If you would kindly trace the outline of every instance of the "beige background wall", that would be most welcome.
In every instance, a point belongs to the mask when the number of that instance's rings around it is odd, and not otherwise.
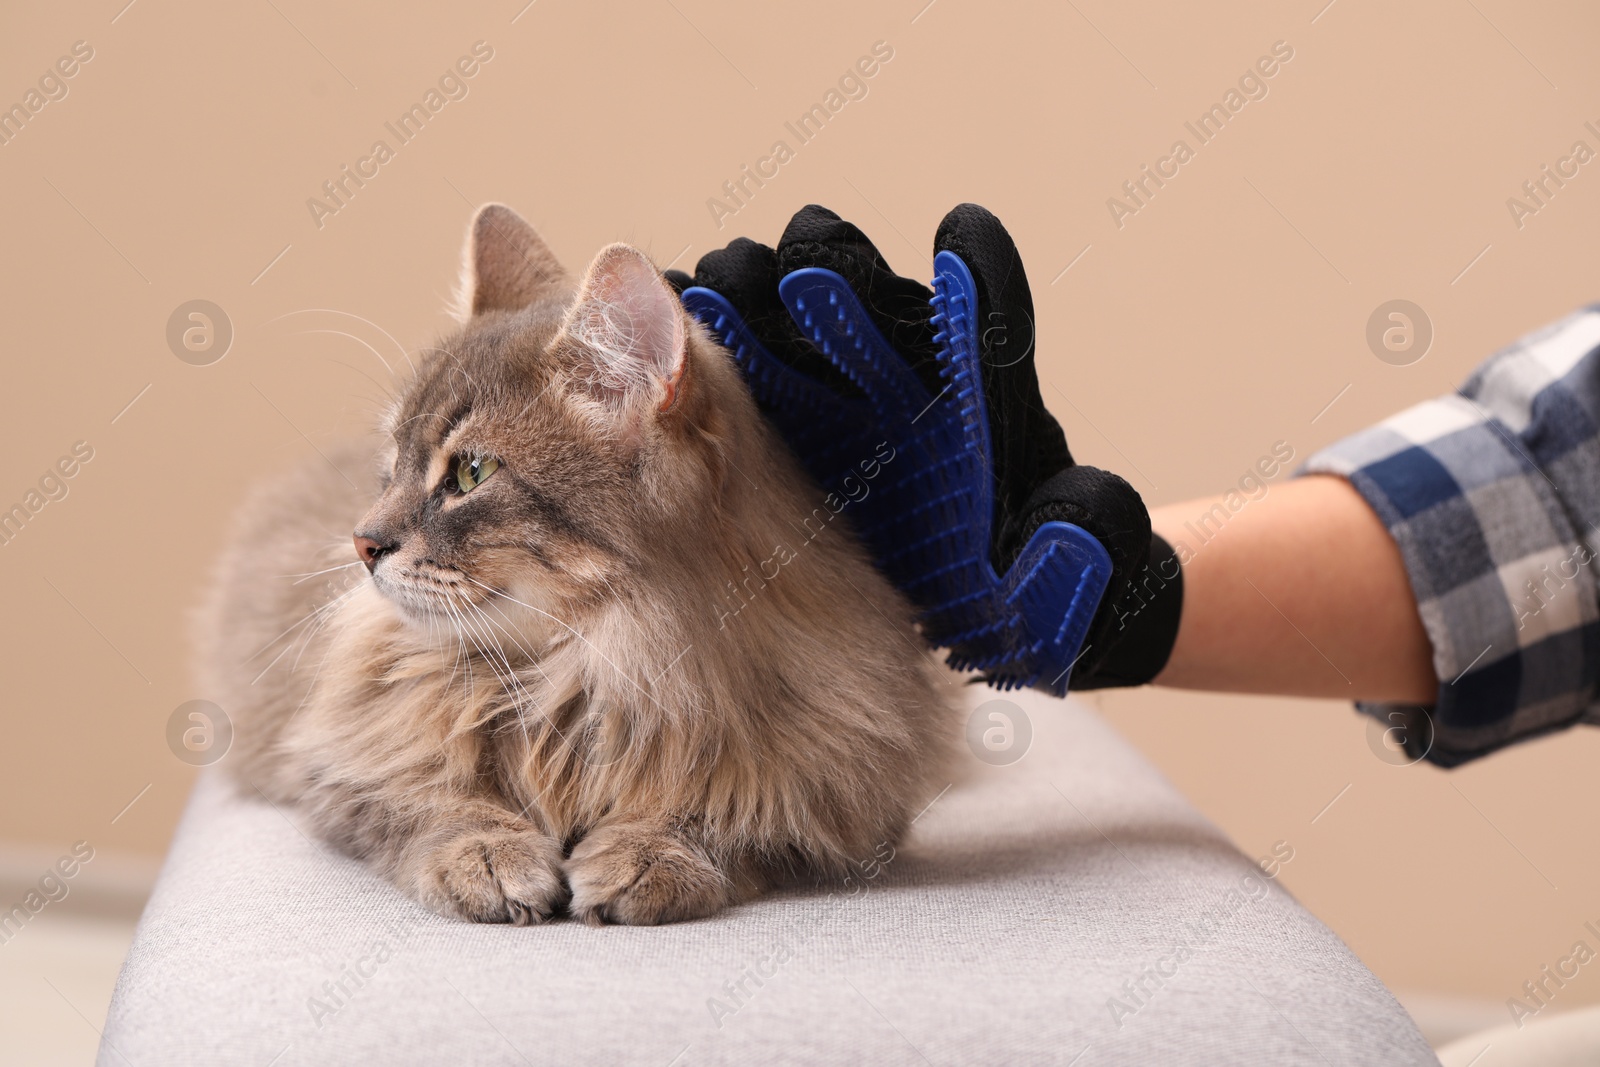
[[[1015,232],[1036,283],[1046,395],[1082,459],[1123,472],[1155,503],[1222,489],[1280,439],[1300,455],[1455,382],[1492,349],[1598,295],[1593,269],[1600,164],[1590,164],[1519,230],[1505,201],[1580,139],[1599,150],[1600,78],[1592,59],[1600,15],[1580,4],[1478,0],[1257,2],[1226,5],[816,1],[786,9],[702,0],[602,4],[509,0],[431,12],[289,0],[225,5],[100,1],[10,8],[0,18],[0,105],[18,99],[80,39],[94,56],[0,153],[0,338],[4,354],[0,504],[19,502],[56,459],[86,440],[94,456],[0,553],[4,672],[0,741],[0,842],[51,855],[84,838],[109,855],[160,855],[193,777],[164,741],[169,713],[191,697],[182,627],[233,504],[253,477],[368,421],[383,397],[384,367],[438,334],[471,206],[498,198],[526,213],[572,266],[619,238],[683,266],[740,233],[773,240],[794,208],[817,200],[862,223],[902,272],[922,274],[935,223],[962,198],[990,205]],[[1392,985],[1504,1000],[1600,918],[1600,864],[1591,845],[1600,736],[1589,730],[1524,746],[1450,775],[1380,761],[1361,721],[1341,704],[1137,692],[1091,698],[1249,852],[1294,844],[1284,881]],[[494,52],[466,87],[319,229],[305,203],[480,40]],[[1121,229],[1105,203],[1186,130],[1279,40],[1294,58]],[[1427,358],[1404,368],[1379,362],[1362,337],[1369,312],[1393,297],[1420,303],[1437,331]],[[209,367],[181,363],[164,339],[172,309],[196,297],[221,305],[235,330],[227,356]],[[784,130],[880,40],[894,56],[808,145]],[[796,155],[720,229],[705,201],[781,138]],[[1600,974],[1582,973],[1560,1002],[1600,1001]]]

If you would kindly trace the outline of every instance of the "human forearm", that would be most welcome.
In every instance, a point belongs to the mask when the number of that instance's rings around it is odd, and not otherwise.
[[[1195,525],[1219,500],[1203,499],[1153,509],[1153,528],[1181,551],[1184,595],[1181,622],[1171,657],[1154,684],[1180,688],[1432,704],[1437,690],[1431,650],[1396,543],[1372,510],[1349,484],[1336,477],[1312,476],[1282,484],[1218,523],[1206,524],[1201,542]]]

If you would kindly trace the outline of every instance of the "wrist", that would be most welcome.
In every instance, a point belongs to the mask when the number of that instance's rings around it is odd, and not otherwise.
[[[1183,571],[1175,550],[1161,535],[1152,532],[1147,563],[1118,590],[1110,590],[1088,638],[1089,644],[1081,654],[1088,668],[1072,678],[1072,689],[1089,689],[1138,686],[1153,681],[1167,665],[1175,645],[1182,615],[1184,594]]]

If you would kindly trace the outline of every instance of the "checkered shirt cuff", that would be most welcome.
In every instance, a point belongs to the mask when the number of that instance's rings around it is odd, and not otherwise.
[[[1300,473],[1336,474],[1350,481],[1396,538],[1431,645],[1440,689],[1432,709],[1361,703],[1361,710],[1399,728],[1409,752],[1452,767],[1511,743],[1584,720],[1600,721],[1595,702],[1600,645],[1596,550],[1600,531],[1600,309],[1598,304],[1535,333],[1488,359],[1456,393],[1426,401],[1313,455]]]

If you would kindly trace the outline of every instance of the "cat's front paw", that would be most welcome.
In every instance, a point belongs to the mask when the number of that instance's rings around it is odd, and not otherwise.
[[[566,875],[572,891],[571,910],[574,916],[594,925],[607,924],[649,925],[687,920],[711,915],[733,901],[736,894],[731,880],[698,845],[673,832],[644,823],[620,823],[600,827],[577,844],[566,864]]]
[[[507,922],[517,925],[530,925],[547,921],[565,905],[569,895],[562,873],[560,847],[551,837],[536,830],[476,828],[448,838],[430,851],[421,885],[423,902],[440,913],[478,922]]]

